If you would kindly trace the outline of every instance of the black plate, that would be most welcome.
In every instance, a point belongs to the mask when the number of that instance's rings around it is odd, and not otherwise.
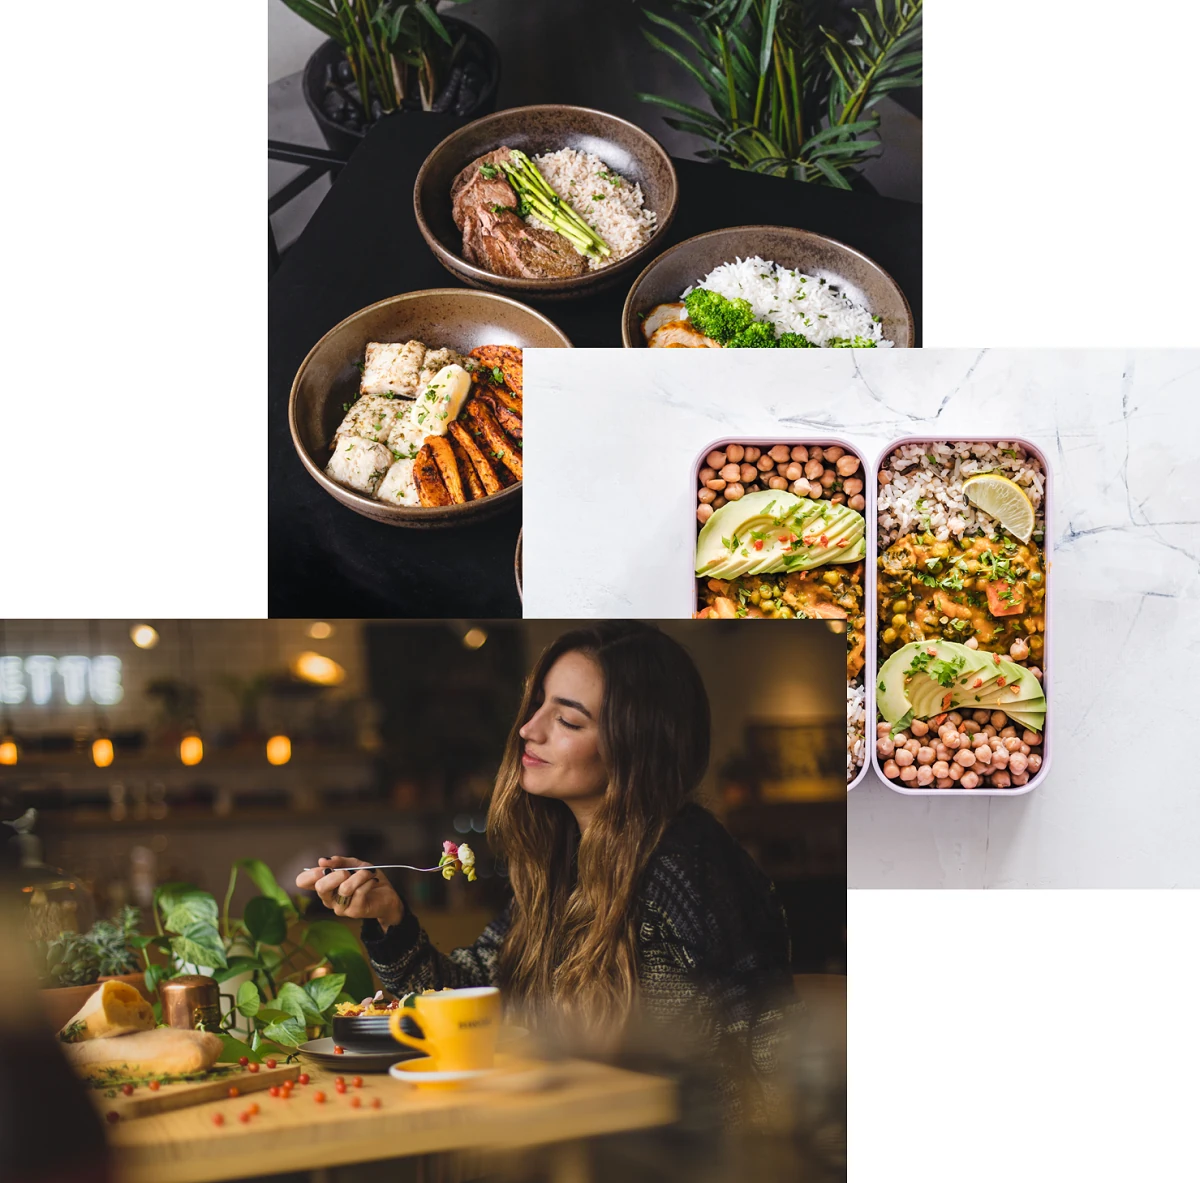
[[[354,1046],[336,1045],[332,1036],[303,1043],[296,1049],[300,1055],[326,1068],[343,1069],[348,1072],[385,1073],[393,1063],[423,1057],[423,1053],[404,1047],[393,1040],[390,1048],[372,1044]],[[334,1046],[344,1046],[344,1051],[341,1055],[334,1052]]]

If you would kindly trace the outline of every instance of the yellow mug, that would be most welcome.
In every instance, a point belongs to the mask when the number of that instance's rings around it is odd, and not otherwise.
[[[452,989],[414,997],[415,1008],[401,1008],[391,1014],[389,1025],[391,1033],[396,1041],[428,1054],[436,1071],[470,1071],[490,1069],[494,1066],[495,1050],[501,1022],[500,991],[495,987]],[[424,1034],[424,1039],[409,1035],[401,1029],[401,1018],[406,1015],[415,1020]]]

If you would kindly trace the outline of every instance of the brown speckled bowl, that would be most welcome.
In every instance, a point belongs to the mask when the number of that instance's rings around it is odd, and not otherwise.
[[[482,344],[506,344],[527,348],[571,348],[571,342],[548,318],[516,301],[495,294],[459,289],[432,289],[392,297],[358,311],[327,332],[306,356],[293,381],[289,402],[289,423],[294,446],[307,471],[330,495],[359,514],[390,525],[417,528],[448,527],[486,519],[513,505],[522,493],[519,483],[481,500],[445,507],[389,506],[331,480],[324,472],[330,454],[328,444],[344,415],[342,405],[356,397],[360,375],[356,364],[363,360],[366,343],[420,340],[432,347],[451,347],[464,354]]]
[[[631,123],[595,109],[560,105],[537,105],[504,110],[472,122],[444,139],[429,155],[418,174],[414,188],[414,211],[421,233],[440,262],[467,285],[546,299],[574,299],[611,287],[621,277],[641,267],[661,242],[673,219],[678,201],[678,181],[669,155],[653,137]],[[575,277],[556,279],[528,279],[499,276],[462,258],[462,236],[452,219],[450,189],[455,176],[476,157],[505,145],[533,155],[568,147],[595,154],[611,169],[641,187],[646,206],[657,214],[656,232],[643,247],[610,266]]]
[[[779,226],[749,226],[717,230],[688,239],[654,259],[635,281],[625,302],[621,324],[624,347],[647,347],[640,320],[660,303],[677,302],[685,290],[722,264],[756,256],[828,281],[882,319],[882,335],[897,347],[912,347],[914,336],[913,317],[906,298],[891,276],[871,259],[843,243],[809,231]]]

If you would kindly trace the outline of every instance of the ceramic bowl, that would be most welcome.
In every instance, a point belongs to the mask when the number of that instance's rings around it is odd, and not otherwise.
[[[327,332],[304,359],[293,382],[289,403],[289,423],[294,446],[307,471],[331,496],[355,512],[385,524],[413,528],[451,527],[488,518],[515,504],[522,490],[519,483],[481,500],[443,507],[390,506],[331,480],[324,472],[330,454],[328,445],[344,415],[343,404],[354,400],[359,386],[359,369],[368,341],[392,342],[418,339],[432,348],[450,347],[464,353],[482,344],[506,344],[527,348],[569,348],[571,343],[562,331],[543,315],[513,300],[490,293],[460,289],[433,289],[392,297],[358,311]]]
[[[418,174],[414,188],[414,207],[418,227],[434,254],[448,270],[468,285],[543,299],[571,299],[586,296],[614,285],[620,278],[641,268],[661,243],[673,219],[678,201],[678,181],[670,157],[654,138],[633,124],[595,109],[561,105],[535,105],[504,110],[472,122],[444,139],[429,155]],[[630,182],[640,184],[647,207],[657,213],[657,231],[643,247],[610,266],[575,277],[552,279],[531,279],[500,276],[462,258],[462,235],[452,219],[450,185],[461,170],[481,155],[505,145],[533,155],[568,147],[592,153]]]
[[[867,256],[836,240],[802,229],[773,226],[748,226],[719,230],[693,237],[662,253],[645,268],[634,283],[625,302],[622,319],[622,335],[624,347],[647,347],[640,320],[658,304],[678,301],[687,288],[724,263],[756,256],[825,280],[881,318],[882,335],[900,348],[914,345],[914,320],[906,298],[891,276]]]

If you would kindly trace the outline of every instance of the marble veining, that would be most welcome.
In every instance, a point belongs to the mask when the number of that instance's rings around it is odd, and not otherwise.
[[[1025,437],[1046,451],[1055,478],[1052,769],[1034,793],[1013,799],[903,797],[870,776],[849,798],[848,882],[859,887],[1200,886],[1200,784],[1191,750],[1195,710],[1182,694],[1200,646],[1200,351],[685,351],[576,350],[527,352],[524,520],[525,612],[532,617],[681,617],[690,612],[690,559],[694,535],[691,466],[698,451],[718,436],[843,436],[874,459],[893,438],[918,434]]]

